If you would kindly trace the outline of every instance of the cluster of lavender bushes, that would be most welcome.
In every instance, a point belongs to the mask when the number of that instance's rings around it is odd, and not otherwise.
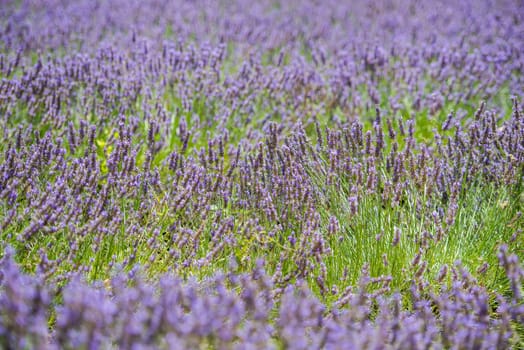
[[[521,262],[524,257],[524,112],[520,104],[524,93],[524,5],[519,1],[346,1],[130,1],[3,1],[0,15],[0,348],[206,348],[503,349],[524,344],[524,269]]]
[[[505,349],[510,346],[515,322],[522,324],[524,320],[524,307],[521,295],[517,294],[510,300],[498,295],[492,303],[492,296],[459,264],[449,271],[453,276],[449,287],[442,286],[437,292],[419,276],[414,278],[408,294],[386,294],[388,289],[370,293],[370,286],[379,280],[370,277],[365,270],[358,284],[343,293],[333,307],[325,307],[303,283],[290,284],[282,291],[275,308],[275,289],[270,277],[258,266],[249,274],[237,274],[234,268],[226,274],[218,274],[203,282],[192,280],[184,282],[172,276],[162,276],[157,284],[145,283],[134,268],[129,274],[120,274],[104,284],[85,285],[75,276],[61,292],[62,302],[54,308],[54,323],[51,331],[48,327],[49,311],[56,291],[45,286],[43,279],[38,275],[32,277],[22,274],[13,259],[13,250],[7,250],[1,263],[3,291],[0,295],[2,318],[0,331],[2,345],[8,348],[39,348],[43,349],[64,348],[159,348],[182,349],[208,347],[214,348],[263,349],[285,348],[294,349],[319,348],[369,349],[386,348],[413,349],[443,348],[466,349]],[[499,254],[500,261],[517,291],[524,279],[524,272],[516,255],[509,255],[504,245]],[[413,305],[409,310],[405,310],[406,299]]]

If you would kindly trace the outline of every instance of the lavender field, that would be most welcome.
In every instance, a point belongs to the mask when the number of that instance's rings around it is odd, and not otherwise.
[[[520,0],[419,1],[415,0],[338,1],[334,0],[216,0],[0,0],[0,349],[524,349],[524,2]]]

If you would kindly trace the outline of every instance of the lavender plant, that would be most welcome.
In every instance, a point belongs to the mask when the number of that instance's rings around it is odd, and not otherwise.
[[[506,348],[523,346],[524,331],[522,327],[524,163],[523,59],[524,7],[517,1],[422,2],[418,1],[262,1],[254,4],[243,1],[30,1],[6,1],[0,9],[0,345],[6,348],[338,348]]]

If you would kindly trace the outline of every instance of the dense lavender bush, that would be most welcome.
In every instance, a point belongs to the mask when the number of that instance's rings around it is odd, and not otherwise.
[[[21,1],[3,1],[0,11],[0,346],[4,348],[323,348],[504,349],[524,345],[523,309],[524,112],[520,104],[524,95],[524,7],[521,1],[430,2],[401,0],[357,1],[224,1]]]
[[[509,300],[500,295],[492,296],[466,271],[459,265],[452,268],[452,282],[450,288],[444,287],[436,294],[429,283],[419,277],[413,281],[408,298],[413,305],[410,311],[404,311],[401,294],[373,293],[369,291],[370,285],[377,282],[365,272],[355,290],[348,289],[329,310],[301,283],[287,285],[280,300],[275,323],[271,322],[269,311],[273,309],[274,285],[260,266],[250,274],[218,274],[203,283],[194,281],[183,282],[171,276],[163,276],[155,286],[145,283],[136,273],[118,274],[104,285],[100,284],[89,285],[74,277],[61,291],[64,299],[59,307],[51,308],[49,301],[50,290],[35,277],[24,275],[13,261],[13,251],[8,249],[2,261],[2,283],[0,331],[3,346],[10,347],[63,348],[95,348],[115,346],[119,348],[142,347],[193,348],[205,345],[220,348],[271,348],[281,346],[292,349],[315,348],[381,348],[386,347],[412,349],[439,348],[508,348],[512,334],[512,321],[520,322],[524,321],[524,309],[519,291]],[[501,263],[517,289],[523,288],[524,272],[516,256],[508,254],[505,245],[499,255]],[[48,335],[48,316],[51,311],[56,313],[53,331]],[[488,299],[496,297],[497,308],[493,310]],[[234,292],[238,287],[242,292]]]

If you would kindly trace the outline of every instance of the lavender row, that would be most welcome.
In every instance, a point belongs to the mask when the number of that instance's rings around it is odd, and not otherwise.
[[[275,303],[273,286],[270,277],[264,273],[262,260],[251,274],[237,274],[233,271],[215,275],[201,284],[194,281],[183,282],[171,276],[162,277],[157,285],[146,284],[136,269],[127,274],[120,273],[103,284],[88,285],[77,277],[62,288],[63,302],[57,307],[50,301],[56,289],[45,284],[38,275],[34,277],[23,274],[13,260],[13,251],[8,249],[1,262],[0,287],[0,340],[5,347],[50,349],[56,348],[154,347],[176,349],[210,346],[214,348],[276,348],[280,346],[291,349],[321,348],[334,349],[349,347],[361,349],[383,347],[397,349],[457,348],[504,349],[510,347],[514,334],[513,323],[524,323],[524,311],[521,292],[524,279],[524,272],[516,256],[507,253],[507,248],[501,247],[499,259],[513,285],[514,293],[510,299],[489,293],[459,264],[439,275],[452,274],[452,285],[435,292],[423,278],[414,279],[408,299],[413,308],[407,312],[402,305],[406,302],[399,294],[387,295],[387,282],[371,278],[365,272],[358,285],[345,291],[332,308],[327,308],[300,282],[287,286],[279,302]],[[370,292],[370,286],[380,282],[385,286],[378,292]],[[53,325],[52,332],[47,328],[50,321]],[[341,308],[346,304],[350,305],[349,309]]]
[[[17,2],[6,2],[0,13],[3,19],[2,32],[3,46],[9,49],[44,50],[64,48],[68,51],[85,51],[107,46],[127,47],[138,37],[148,37],[158,44],[167,37],[214,43],[223,42],[239,44],[248,50],[296,49],[321,47],[330,52],[342,51],[349,47],[375,41],[381,46],[399,45],[412,47],[429,45],[444,46],[463,43],[469,46],[477,47],[501,60],[505,60],[504,50],[522,41],[522,4],[518,1],[471,1],[460,3],[444,0],[434,3],[403,0],[356,1],[352,2],[326,1],[321,3],[314,1],[262,1],[255,4],[242,0],[224,2],[204,1],[191,2],[171,0],[141,2],[137,1],[99,1],[94,3],[86,0],[67,2],[58,0],[36,1],[25,0]]]
[[[207,146],[192,152],[187,151],[188,131],[180,126],[180,138],[173,150],[163,156],[157,146],[159,136],[158,127],[151,120],[145,140],[134,142],[133,119],[120,116],[117,129],[112,131],[102,148],[97,137],[97,127],[83,122],[78,129],[71,125],[63,129],[64,138],[20,129],[2,152],[0,195],[4,216],[1,224],[3,238],[44,266],[50,276],[68,276],[63,272],[84,270],[93,277],[105,276],[116,262],[130,267],[137,261],[176,270],[201,269],[236,252],[245,252],[242,261],[249,260],[254,251],[280,251],[283,255],[276,260],[297,262],[290,276],[282,276],[282,281],[308,275],[330,255],[338,240],[354,239],[353,219],[363,215],[360,209],[372,197],[383,210],[415,212],[418,224],[426,228],[413,230],[413,235],[402,236],[400,227],[379,227],[395,248],[400,241],[418,249],[421,254],[454,235],[455,222],[463,216],[464,199],[478,187],[509,190],[507,202],[498,204],[508,217],[501,239],[512,239],[518,247],[523,219],[518,208],[522,203],[522,174],[524,163],[524,118],[516,100],[513,115],[499,124],[497,115],[482,105],[465,127],[454,123],[452,114],[431,142],[416,140],[414,122],[382,117],[378,109],[372,130],[364,131],[363,125],[356,121],[343,130],[323,129],[317,124],[312,141],[300,127],[290,136],[280,135],[278,123],[271,123],[263,141],[253,146],[228,147],[228,133],[209,140]]]
[[[4,139],[12,135],[14,126],[40,125],[57,130],[71,122],[77,126],[81,119],[96,119],[98,124],[109,129],[116,124],[115,114],[133,115],[143,121],[158,116],[166,132],[171,130],[171,115],[182,116],[192,125],[213,127],[219,130],[226,128],[260,128],[269,120],[279,120],[286,129],[292,129],[298,120],[307,125],[315,115],[331,116],[328,121],[342,127],[356,118],[373,118],[374,108],[378,105],[406,118],[415,113],[423,113],[430,122],[443,121],[451,106],[461,120],[482,100],[497,100],[496,108],[509,114],[508,95],[522,96],[523,54],[517,47],[502,60],[495,60],[490,56],[466,46],[444,50],[440,47],[385,48],[374,45],[364,44],[350,48],[326,61],[323,55],[310,61],[284,50],[268,63],[264,56],[255,52],[237,63],[238,71],[232,68],[226,45],[201,45],[164,43],[160,49],[154,49],[152,42],[145,39],[125,50],[110,47],[97,50],[91,55],[70,53],[61,58],[41,54],[32,58],[20,51],[0,53],[0,93]],[[16,115],[23,111],[29,118],[20,120]],[[252,125],[258,118],[260,125]]]
[[[7,4],[3,11],[3,49],[0,53],[1,95],[4,130],[12,129],[11,116],[23,104],[30,116],[54,126],[69,122],[77,113],[84,116],[95,115],[101,123],[118,114],[172,113],[175,106],[190,119],[203,119],[202,113],[210,113],[214,123],[223,126],[227,120],[234,120],[236,126],[243,126],[261,110],[271,118],[279,117],[289,128],[296,119],[303,120],[314,114],[332,115],[335,123],[372,114],[376,104],[396,112],[406,114],[427,110],[430,119],[447,114],[443,106],[452,106],[461,117],[482,99],[504,99],[508,94],[523,95],[522,20],[518,4],[510,1],[495,6],[486,1],[458,5],[445,2],[430,6],[422,2],[401,1],[334,3],[287,2],[283,4],[261,1],[256,7],[239,1],[224,4],[203,2],[138,2],[134,3],[92,2],[24,1],[19,4]],[[168,107],[162,97],[173,94],[177,101]],[[196,100],[206,106],[206,111],[196,108]],[[507,107],[506,101],[500,100],[497,107]],[[166,36],[165,32],[169,27],[172,34]]]

